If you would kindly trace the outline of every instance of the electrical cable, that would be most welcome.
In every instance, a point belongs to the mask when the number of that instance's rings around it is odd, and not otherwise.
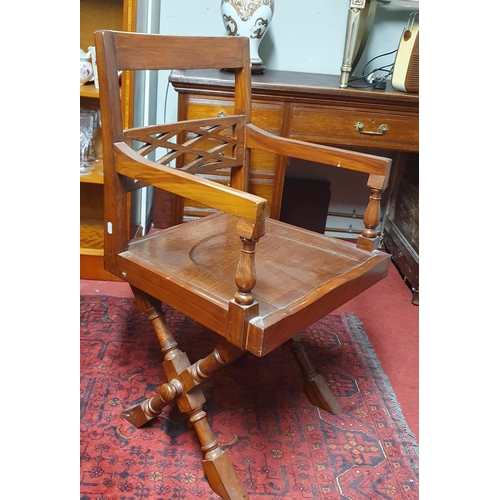
[[[170,70],[170,71],[167,78],[167,83],[165,92],[164,109],[164,114],[163,123],[167,123],[167,113],[168,93],[170,85],[170,76],[174,70]],[[168,155],[171,151],[171,150],[165,147],[165,151],[166,151]],[[170,164],[165,165],[170,167]],[[158,154],[159,150],[155,153]]]
[[[170,85],[170,76],[174,70],[171,70],[168,76],[167,80],[167,84],[165,93],[164,110],[164,117],[163,122],[166,123],[167,111],[167,105],[168,93]]]
[[[354,77],[349,79],[348,84],[348,88],[357,88],[362,89],[362,88],[385,89],[387,79],[393,74],[394,62],[379,67],[367,72],[368,66],[374,61],[380,58],[388,56],[398,52],[396,48],[395,50],[375,56],[367,62],[363,68],[361,77]],[[375,78],[370,81],[368,78],[372,75],[376,74],[378,72],[383,72],[387,74],[380,78]],[[364,80],[365,85],[353,85],[351,84],[360,80]]]

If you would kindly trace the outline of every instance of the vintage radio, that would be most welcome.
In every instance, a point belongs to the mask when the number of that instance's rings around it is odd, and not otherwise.
[[[417,93],[419,92],[419,23],[414,20],[419,13],[415,11],[410,17],[407,25],[402,34],[395,60],[392,78],[392,86],[396,89],[402,91]]]

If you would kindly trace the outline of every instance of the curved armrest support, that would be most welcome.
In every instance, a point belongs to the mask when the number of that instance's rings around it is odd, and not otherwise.
[[[242,219],[237,227],[238,234],[242,237],[250,239],[257,239],[265,235],[265,224],[267,200],[258,196],[226,186],[217,183],[174,168],[162,166],[136,153],[130,146],[123,142],[114,144],[114,149],[116,164],[116,172],[124,176],[187,198],[195,200],[208,206],[238,217]]]
[[[286,138],[269,133],[252,124],[246,124],[246,141],[248,147],[266,151],[286,156],[367,173],[373,178],[373,182],[383,183],[380,188],[384,189],[387,185],[392,159],[333,147]]]
[[[364,228],[357,240],[358,247],[371,252],[378,247],[379,241],[376,230],[380,220],[380,212],[381,192],[387,187],[392,159],[338,148],[281,137],[269,133],[251,124],[246,125],[246,136],[247,146],[256,149],[267,151],[286,156],[366,173],[368,177],[367,184],[370,190],[370,199],[364,215]]]

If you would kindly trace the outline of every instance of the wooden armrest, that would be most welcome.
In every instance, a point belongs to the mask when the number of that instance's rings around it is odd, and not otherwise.
[[[370,174],[368,186],[384,189],[387,185],[392,159],[333,147],[286,138],[269,133],[252,124],[246,124],[246,138],[247,146],[254,149],[262,150],[286,156],[352,170],[363,172]]]
[[[266,151],[286,156],[366,173],[370,175],[367,184],[370,190],[370,198],[363,218],[364,228],[357,240],[358,247],[370,252],[376,249],[379,244],[376,228],[380,221],[380,204],[382,191],[387,187],[390,169],[392,163],[392,159],[301,141],[282,137],[271,134],[251,124],[246,125],[246,141],[248,147]]]
[[[217,183],[174,168],[162,166],[140,155],[125,143],[116,143],[114,149],[116,161],[116,172],[127,177],[190,199],[195,200],[208,206],[238,217],[245,220],[239,223],[237,229],[239,235],[245,238],[254,239],[262,237],[265,233],[265,224],[267,200],[258,196],[226,186]]]

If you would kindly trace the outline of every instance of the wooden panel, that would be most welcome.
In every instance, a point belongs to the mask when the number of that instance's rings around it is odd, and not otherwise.
[[[348,146],[355,146],[406,151],[418,151],[419,137],[418,121],[408,116],[386,112],[382,113],[360,108],[355,110],[341,107],[331,108],[327,107],[295,104],[292,109],[292,117],[290,137],[317,143]],[[387,131],[380,135],[372,134],[374,132],[378,133],[378,128],[383,125],[387,126]],[[355,126],[358,122],[362,123],[364,134],[357,130]]]
[[[94,256],[103,256],[104,248],[104,232],[103,209],[103,186],[99,184],[85,183],[80,183],[80,254]],[[87,265],[91,265],[94,261],[87,261]]]
[[[419,243],[419,194],[418,183],[413,183],[411,179],[403,176],[397,189],[397,195],[394,200],[393,214],[391,218],[397,221],[400,231],[410,246],[418,255]]]
[[[419,154],[412,154],[403,162],[398,162],[393,175],[391,196],[384,224],[384,242],[393,259],[407,283],[414,293],[412,302],[418,305],[419,275]]]
[[[106,29],[123,30],[123,12],[124,4],[123,0],[80,0],[80,47],[86,52],[89,46],[94,46],[94,32],[100,29]]]
[[[234,104],[232,100],[222,99],[211,97],[201,99],[190,95],[188,103],[188,110],[187,119],[196,119],[220,116],[220,113],[233,114],[233,108]],[[252,105],[252,122],[263,129],[273,133],[279,133],[281,125],[281,118],[283,107],[280,103],[271,103],[257,100],[253,100]]]
[[[104,263],[103,256],[95,255],[90,255],[80,254],[80,278],[83,279],[99,280],[110,281],[123,281],[118,278],[104,269]]]
[[[82,219],[80,222],[80,253],[87,255],[104,255],[104,224],[102,219]]]
[[[80,219],[98,219],[103,220],[104,216],[103,215],[103,184],[81,183],[80,184]]]
[[[395,222],[403,237],[407,241],[406,245],[416,254],[418,254],[419,248],[419,154],[413,154],[408,157],[407,161],[397,163],[397,168],[393,174],[394,175],[392,192],[387,212],[387,218]]]
[[[419,256],[414,253],[408,245],[406,240],[396,225],[393,220],[388,220],[385,225],[384,232],[384,245],[390,254],[392,259],[402,275],[405,282],[413,292],[412,301],[413,305],[419,305]]]

